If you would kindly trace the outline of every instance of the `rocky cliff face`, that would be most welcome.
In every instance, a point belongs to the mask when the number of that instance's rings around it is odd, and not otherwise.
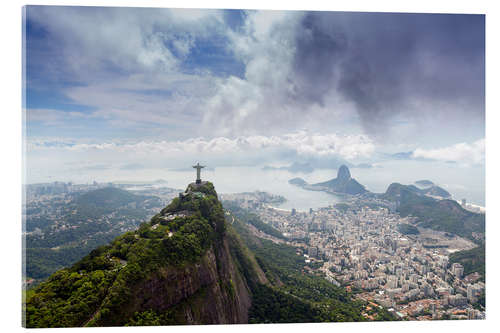
[[[225,239],[222,245],[216,250],[212,248],[208,250],[200,262],[182,268],[170,267],[163,267],[147,279],[140,282],[135,287],[133,300],[130,307],[127,311],[129,316],[153,309],[157,312],[170,312],[172,321],[178,324],[221,324],[248,323],[248,311],[251,305],[251,296],[249,284],[238,270],[229,249],[228,243]]]
[[[256,285],[268,283],[266,278],[250,251],[244,246],[232,228],[225,223],[223,210],[211,183],[205,183],[200,186],[191,184],[182,196],[174,200],[148,223],[144,223],[137,231],[124,234],[107,246],[97,249],[72,267],[57,272],[28,296],[26,303],[26,326],[31,327],[116,326],[131,325],[212,324],[247,323],[252,291]]]

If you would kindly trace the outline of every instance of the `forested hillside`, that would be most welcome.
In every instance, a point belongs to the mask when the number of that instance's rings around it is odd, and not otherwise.
[[[69,268],[62,269],[50,276],[48,280],[27,293],[25,309],[27,327],[60,327],[146,325],[238,323],[248,323],[248,312],[251,302],[250,292],[254,285],[268,283],[264,274],[259,268],[255,260],[239,241],[235,233],[227,230],[223,210],[212,184],[208,183],[198,186],[190,185],[183,198],[176,198],[149,222],[142,224],[137,230],[125,233],[109,244],[98,248]]]
[[[161,209],[161,201],[158,197],[137,195],[118,188],[108,187],[87,192],[78,196],[67,204],[52,207],[44,214],[29,214],[26,223],[27,234],[25,239],[26,257],[26,277],[42,280],[58,269],[72,264],[99,246],[107,243],[126,231],[134,229]]]
[[[388,188],[386,192],[382,197],[397,203],[397,210],[402,217],[413,216],[417,219],[416,224],[421,227],[453,233],[462,237],[473,239],[473,233],[485,233],[485,215],[471,212],[464,209],[455,201],[451,200],[437,200],[421,194],[416,190],[414,186],[407,186],[396,183],[392,183]]]

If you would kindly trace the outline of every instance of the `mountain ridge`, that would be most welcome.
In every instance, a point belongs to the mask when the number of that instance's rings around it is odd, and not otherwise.
[[[466,238],[473,239],[472,235],[476,232],[484,233],[485,229],[485,218],[484,214],[479,214],[467,211],[459,205],[456,201],[448,199],[439,199],[433,198],[420,191],[416,186],[410,185],[403,185],[399,183],[392,183],[380,197],[396,203],[398,213],[403,217],[412,216],[416,218],[416,225],[422,227],[442,231],[450,232]]]
[[[222,206],[218,200],[213,184],[206,182],[200,185],[190,184],[185,192],[175,199],[149,222],[143,223],[137,230],[125,233],[109,244],[98,248],[69,268],[58,271],[37,287],[27,292],[25,326],[30,327],[59,327],[104,326],[237,323],[248,323],[248,311],[251,305],[251,290],[258,284],[269,283],[250,251],[246,249],[230,226],[226,225]]]

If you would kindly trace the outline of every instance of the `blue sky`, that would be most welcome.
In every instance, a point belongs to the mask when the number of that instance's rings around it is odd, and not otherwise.
[[[378,163],[398,152],[409,152],[408,158],[471,167],[484,166],[484,91],[485,69],[484,15],[410,14],[329,12],[217,10],[27,6],[24,14],[26,34],[26,120],[28,168],[47,167],[48,160],[57,161],[61,167],[83,160],[92,160],[101,165],[117,160],[126,165],[138,163],[139,158],[153,164],[159,152],[176,157],[160,163],[173,167],[193,159],[193,155],[202,153],[216,165],[272,163],[291,163],[298,160],[343,160],[353,163]]]

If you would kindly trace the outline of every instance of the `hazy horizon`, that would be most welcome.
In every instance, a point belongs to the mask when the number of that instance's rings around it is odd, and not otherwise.
[[[408,185],[413,184],[418,180],[427,179],[444,188],[457,200],[465,198],[467,202],[483,206],[485,205],[485,196],[483,185],[485,180],[484,170],[478,170],[471,179],[469,169],[461,168],[454,168],[444,164],[434,168],[422,169],[421,165],[426,162],[404,161],[396,161],[378,167],[366,168],[350,168],[351,176],[356,179],[370,191],[377,193],[383,193],[391,183],[396,182]],[[295,186],[288,184],[288,180],[297,177],[303,178],[310,183],[325,181],[336,177],[337,169],[316,169],[311,173],[293,172],[285,170],[263,170],[261,166],[247,167],[241,166],[239,167],[219,167],[202,170],[202,179],[212,181],[219,193],[234,193],[259,190],[281,195],[291,201],[291,197],[297,197],[295,192],[299,191],[302,195],[301,200],[308,196],[307,202],[318,200],[319,202],[311,205],[315,208],[327,206],[326,202],[330,199],[334,200],[333,196],[325,193],[303,190]],[[107,173],[97,170],[78,177],[59,173],[59,177],[47,178],[42,178],[30,184],[59,181],[70,182],[77,184],[89,184],[95,181],[102,183],[106,182],[135,181],[153,182],[159,180],[166,181],[165,186],[182,190],[195,179],[195,171],[188,166],[185,170],[152,169],[141,171],[129,170],[123,171],[110,169]],[[309,203],[303,206],[311,206]]]

